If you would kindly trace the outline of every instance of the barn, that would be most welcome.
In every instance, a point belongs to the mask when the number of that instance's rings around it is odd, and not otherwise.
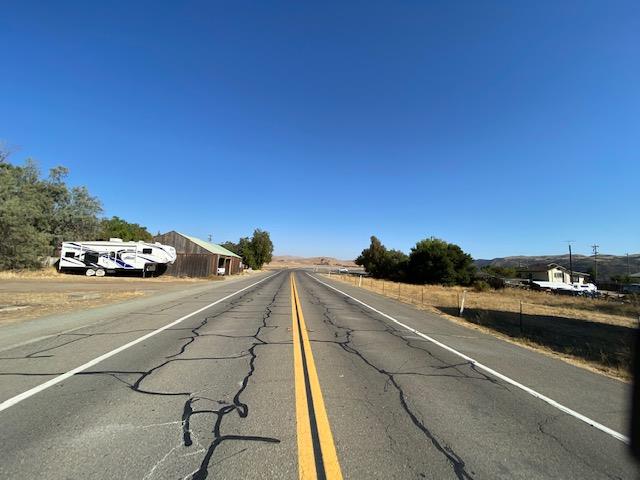
[[[243,268],[241,257],[219,245],[175,231],[171,231],[164,234],[155,235],[154,241],[173,246],[176,250],[177,258],[173,265],[169,265],[165,274],[174,276],[205,277],[222,274],[222,270],[218,273],[219,269],[224,269],[224,275],[236,274],[242,272]]]

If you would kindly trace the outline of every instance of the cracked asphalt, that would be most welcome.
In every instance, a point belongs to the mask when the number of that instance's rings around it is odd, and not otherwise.
[[[0,327],[0,403],[266,277],[265,281],[0,412],[0,478],[237,479],[266,478],[294,478],[298,477],[291,307],[288,270],[283,272],[203,286],[185,286],[185,290],[85,312],[30,321],[18,326]],[[295,276],[331,429],[344,478],[425,478],[482,479],[549,478],[638,478],[638,469],[629,456],[625,444],[494,377],[314,280],[307,272],[297,271]],[[326,282],[606,426],[626,434],[629,387],[623,383],[578,368],[374,294],[321,277]]]

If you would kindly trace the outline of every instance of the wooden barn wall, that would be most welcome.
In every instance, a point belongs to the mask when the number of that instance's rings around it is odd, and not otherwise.
[[[174,231],[159,235],[153,237],[153,241],[172,246],[176,249],[177,254],[177,258],[173,265],[168,266],[165,274],[175,276],[204,277],[212,275],[217,275],[217,269],[220,256],[212,253]],[[228,268],[227,274],[236,274],[241,272],[240,264],[242,259],[234,257],[228,257],[224,256],[220,258],[230,261],[222,263]]]
[[[167,275],[176,276],[199,277],[207,277],[212,275],[216,275],[216,269],[218,261],[218,256],[213,254],[187,253],[178,253],[176,260],[173,264],[168,266],[166,273]]]
[[[231,261],[231,266],[230,270],[231,270],[230,274],[236,274],[241,272],[240,263],[241,263],[241,259],[232,256]]]

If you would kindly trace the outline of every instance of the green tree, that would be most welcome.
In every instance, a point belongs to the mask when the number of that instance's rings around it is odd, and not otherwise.
[[[273,246],[269,233],[259,229],[255,229],[252,238],[246,237],[241,237],[237,243],[228,240],[220,245],[241,256],[244,264],[254,269],[261,269],[264,264],[268,263],[272,260]]]
[[[361,255],[355,260],[356,264],[364,267],[366,271],[376,278],[403,279],[408,259],[407,255],[398,250],[388,250],[380,241],[376,236],[370,236],[370,246],[362,251]]]
[[[482,266],[481,270],[489,274],[504,278],[515,278],[517,275],[517,269],[514,267],[506,267],[491,265],[487,265],[483,267]]]
[[[245,244],[244,250],[248,250],[249,255],[246,261],[250,261],[249,266],[254,269],[261,269],[264,264],[271,262],[273,250],[273,245],[268,232],[259,229],[255,229],[251,241]]]
[[[387,252],[386,248],[384,246],[376,236],[370,236],[370,246],[362,251],[360,255],[356,258],[355,263],[365,268],[365,270],[373,276],[381,279],[382,268],[381,267],[384,258]]]
[[[418,242],[411,250],[407,267],[408,278],[415,283],[419,283],[452,285],[457,284],[468,285],[472,281],[475,270],[471,256],[467,254],[457,245],[432,237]]]
[[[111,219],[102,219],[100,226],[100,239],[107,240],[110,238],[120,238],[124,241],[150,241],[153,237],[147,228],[136,223],[130,223],[114,215]]]
[[[239,248],[238,243],[235,243],[231,241],[227,241],[220,244],[220,245],[230,251],[238,255],[242,256],[241,251]]]
[[[251,239],[248,237],[243,237],[239,239],[237,246],[238,251],[236,253],[242,257],[244,264],[252,268],[257,269],[255,258],[251,244]]]
[[[100,236],[101,226],[101,222],[98,216],[102,211],[101,203],[97,198],[90,195],[86,187],[80,186],[66,191],[54,205],[52,219],[52,232],[57,243],[70,240],[92,240],[96,239]]]
[[[50,219],[48,215],[49,199],[47,195],[46,187],[39,178],[39,173],[34,161],[28,160],[23,167],[12,165],[6,162],[8,155],[5,151],[1,156],[0,168],[0,269],[33,268],[40,267],[43,258],[51,253]]]
[[[61,241],[69,239],[95,239],[98,231],[99,220],[97,216],[101,211],[100,201],[91,196],[85,187],[76,187],[70,190],[64,181],[68,171],[64,166],[51,169],[48,179],[41,179],[36,163],[29,158],[22,167],[8,163],[8,152],[0,150],[0,239],[0,269],[36,268],[41,266],[43,258],[53,254],[55,248]]]

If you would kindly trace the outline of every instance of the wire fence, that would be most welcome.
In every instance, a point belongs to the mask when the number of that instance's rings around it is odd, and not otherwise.
[[[331,278],[428,310],[462,318],[466,321],[494,330],[514,338],[524,339],[558,352],[580,358],[620,372],[620,376],[626,376],[630,370],[634,338],[639,316],[610,315],[606,309],[612,305],[606,302],[594,302],[584,298],[559,297],[549,294],[521,290],[477,291],[460,287],[449,287],[434,285],[417,285],[354,275],[330,274]],[[601,307],[606,311],[597,311]]]

